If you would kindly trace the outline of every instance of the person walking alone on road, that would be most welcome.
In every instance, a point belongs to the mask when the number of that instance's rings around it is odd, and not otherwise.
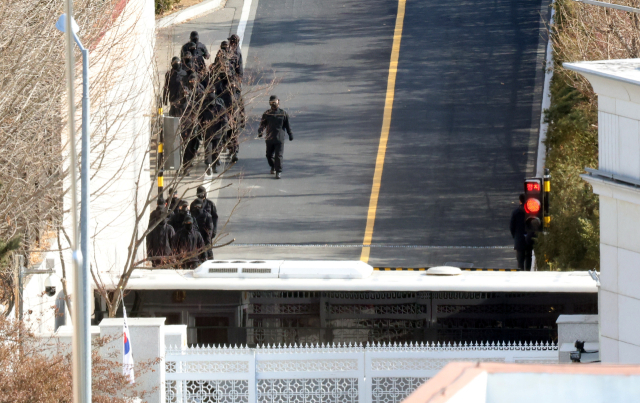
[[[290,126],[288,114],[279,107],[279,101],[276,95],[271,95],[269,102],[271,108],[263,113],[260,125],[258,131],[258,137],[262,137],[265,130],[266,134],[265,138],[266,142],[266,155],[268,163],[271,169],[271,174],[276,174],[275,179],[281,179],[282,165],[284,146],[284,141],[285,130],[288,134],[289,140],[293,142],[293,135]]]
[[[532,258],[532,251],[533,243],[531,239],[527,236],[525,224],[525,219],[524,202],[525,198],[524,194],[520,194],[519,198],[520,204],[512,213],[510,224],[510,231],[514,241],[514,248],[516,251],[518,269],[527,271],[531,270]]]
[[[204,241],[200,233],[194,225],[194,220],[188,213],[184,218],[181,229],[176,232],[172,242],[173,248],[173,252],[179,264],[179,267],[185,269],[193,269],[198,266],[204,256]]]
[[[165,82],[163,92],[163,105],[169,104],[170,106],[169,116],[176,117],[180,117],[184,111],[186,99],[184,97],[184,92],[182,87],[187,75],[186,71],[182,67],[182,63],[179,57],[173,57],[171,64],[171,70],[165,74]]]

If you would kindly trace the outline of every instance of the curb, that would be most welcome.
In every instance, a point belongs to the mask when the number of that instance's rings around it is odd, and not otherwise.
[[[214,11],[223,6],[223,0],[205,0],[205,1],[160,19],[156,21],[156,29],[161,29],[182,23],[194,18],[199,17],[210,12]]]
[[[374,270],[377,271],[425,271],[429,268],[404,268],[382,267],[375,267]],[[520,271],[517,269],[500,269],[478,268],[463,268],[462,271],[490,271],[509,272],[513,272]]]

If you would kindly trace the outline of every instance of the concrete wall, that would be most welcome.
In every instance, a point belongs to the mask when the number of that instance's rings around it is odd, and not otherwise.
[[[90,114],[91,158],[90,252],[88,258],[93,269],[101,272],[102,281],[109,284],[121,274],[128,257],[128,247],[136,231],[135,220],[136,214],[141,214],[150,186],[148,149],[150,144],[151,120],[155,107],[155,90],[156,72],[154,64],[155,26],[154,0],[120,0],[115,6],[109,27],[98,42],[90,47],[90,88],[91,108]],[[81,71],[79,65],[76,71],[76,128],[79,152],[81,118]],[[46,305],[47,301],[39,297],[40,285],[35,283],[28,290],[29,306]],[[73,272],[69,251],[65,255],[69,293],[73,288]],[[65,214],[64,223],[67,233],[71,235],[71,214]],[[67,144],[65,159],[67,166],[69,149],[66,128],[62,134],[62,143]],[[146,229],[149,211],[143,214],[138,230]],[[65,210],[70,209],[71,197],[68,191],[63,203]],[[133,260],[138,260],[146,254],[142,247]],[[68,249],[68,243],[63,238],[61,248]],[[70,188],[70,178],[65,180],[65,188]]]
[[[633,183],[640,181],[640,59],[629,59],[564,64],[566,67],[582,74],[589,80],[598,96],[599,171],[597,175],[583,175],[600,197],[600,249],[601,255],[599,303],[600,345],[602,361],[610,363],[640,363],[640,246],[640,188]]]
[[[165,376],[164,365],[165,347],[164,318],[129,318],[128,323],[130,334],[131,349],[135,365],[160,358],[160,362],[154,367],[154,371],[149,371],[145,374],[135,373],[137,366],[134,367],[135,383],[139,390],[152,391],[145,400],[150,403],[165,403]],[[103,354],[117,353],[114,360],[122,363],[123,337],[123,318],[114,318],[103,320],[100,324],[100,337],[110,336],[114,338],[113,342],[103,347]]]

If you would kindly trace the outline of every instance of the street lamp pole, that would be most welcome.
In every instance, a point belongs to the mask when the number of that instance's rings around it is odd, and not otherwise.
[[[586,4],[598,6],[630,12],[636,13],[640,13],[640,9],[635,8],[621,5],[594,0],[575,0],[573,1],[580,2]]]
[[[66,45],[67,91],[68,109],[68,127],[71,152],[71,182],[72,248],[75,275],[72,299],[73,307],[73,345],[73,403],[91,403],[91,350],[90,327],[89,238],[88,220],[89,216],[89,169],[90,165],[89,126],[90,101],[89,96],[89,50],[83,47],[77,35],[78,27],[73,18],[73,5],[72,0],[65,0],[65,11],[56,24],[56,28],[65,33]],[[75,116],[74,83],[74,63],[73,44],[74,40],[81,50],[83,59],[82,137],[80,237],[81,251],[78,250],[77,195],[77,156],[74,120]]]

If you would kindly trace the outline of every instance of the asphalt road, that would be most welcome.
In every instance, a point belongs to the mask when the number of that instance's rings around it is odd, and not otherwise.
[[[507,224],[524,177],[533,173],[537,140],[544,45],[541,21],[547,10],[538,0],[496,0],[433,2],[407,1],[391,125],[369,263],[375,266],[422,267],[454,262],[472,262],[477,267],[510,268],[516,266]],[[243,135],[239,162],[225,176],[216,202],[221,216],[235,210],[225,230],[237,245],[216,250],[216,258],[359,259],[361,251],[380,136],[397,4],[394,0],[285,0],[253,0],[255,20],[244,41],[248,44],[247,75],[261,82],[277,77],[278,82],[272,90],[263,91],[249,107],[250,123]],[[285,145],[283,180],[274,180],[264,157],[264,142],[256,139],[257,119],[266,108],[269,93],[276,93],[290,115],[295,139]],[[208,26],[205,17],[188,23],[195,28]]]

